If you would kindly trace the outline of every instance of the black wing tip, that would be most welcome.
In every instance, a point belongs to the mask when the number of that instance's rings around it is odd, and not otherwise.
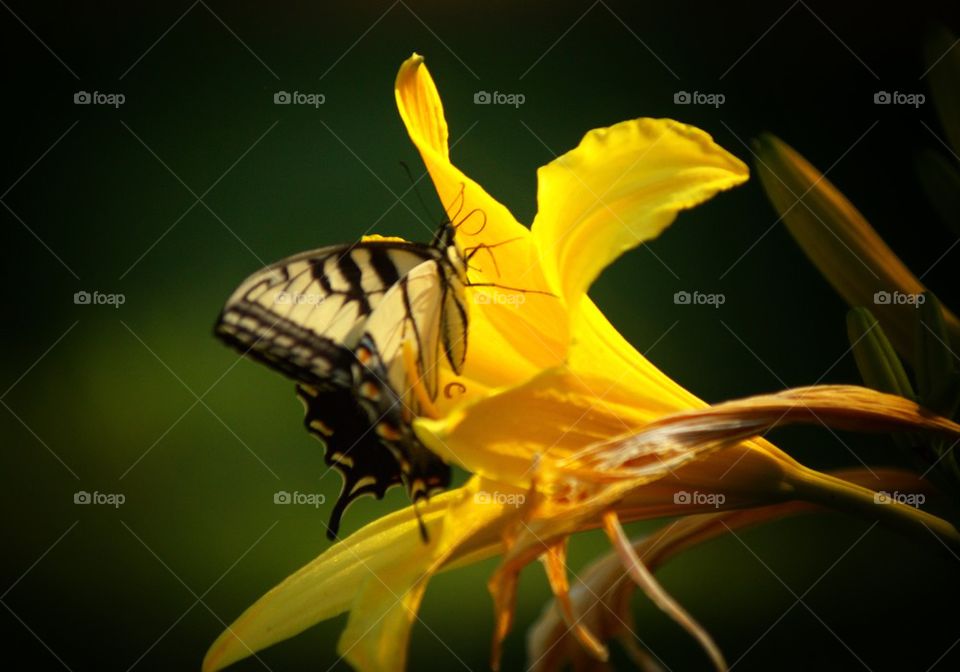
[[[422,543],[429,544],[430,540],[429,534],[425,524],[418,514],[417,518],[419,526],[420,535]]]
[[[421,540],[424,544],[428,544],[430,540],[428,531],[422,517],[419,505],[419,502],[428,498],[422,492],[420,496],[415,496],[412,504],[417,522]]]

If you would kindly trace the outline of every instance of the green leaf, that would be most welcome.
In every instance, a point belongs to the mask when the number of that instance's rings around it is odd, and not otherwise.
[[[880,391],[899,395],[908,399],[915,400],[916,396],[901,362],[877,320],[868,309],[860,307],[850,310],[847,314],[847,332],[861,376],[867,386]]]
[[[938,152],[927,149],[916,156],[915,165],[921,185],[929,201],[942,220],[956,235],[960,236],[960,172],[951,161]]]
[[[925,300],[918,306],[916,373],[920,398],[934,410],[940,410],[934,405],[946,391],[955,369],[954,358],[949,345],[949,339],[944,322],[940,303],[930,291],[923,294]]]

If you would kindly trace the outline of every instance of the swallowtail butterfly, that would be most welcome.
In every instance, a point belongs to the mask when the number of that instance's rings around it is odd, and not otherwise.
[[[464,297],[467,260],[454,243],[455,226],[448,221],[437,231],[430,245],[379,238],[297,254],[260,270],[244,281],[227,300],[215,328],[216,335],[232,347],[293,379],[305,408],[306,429],[324,442],[326,463],[341,471],[344,486],[331,514],[327,537],[336,538],[342,514],[351,502],[367,493],[381,499],[389,487],[403,484],[414,503],[450,483],[450,467],[420,443],[408,424],[420,408],[410,383],[421,384],[432,401],[437,395],[441,358],[446,358],[455,373],[461,373],[465,358],[468,317]],[[415,372],[405,365],[415,361]]]

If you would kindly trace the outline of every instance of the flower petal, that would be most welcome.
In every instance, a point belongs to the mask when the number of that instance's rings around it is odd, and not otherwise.
[[[654,603],[689,633],[704,649],[715,668],[721,672],[725,672],[728,668],[721,651],[707,631],[677,602],[669,594],[655,578],[630,544],[615,512],[609,511],[604,516],[604,524],[605,530],[628,573]]]
[[[430,578],[456,560],[477,560],[478,554],[489,556],[500,548],[502,528],[519,513],[504,495],[520,493],[479,478],[474,478],[458,490],[456,499],[449,503],[440,528],[431,535],[429,544],[423,544],[418,538],[419,548],[394,560],[362,585],[351,606],[348,624],[338,643],[338,651],[357,669],[367,672],[402,672],[406,667],[406,657],[411,629]],[[491,496],[494,491],[501,497]]]
[[[564,360],[568,340],[565,315],[561,303],[554,296],[530,292],[551,292],[542,274],[530,230],[518,223],[508,209],[452,164],[449,157],[447,124],[438,92],[421,56],[415,54],[400,67],[395,87],[398,108],[411,139],[418,149],[448,216],[457,230],[457,242],[465,254],[475,253],[470,260],[470,281],[478,284],[491,283],[509,286],[494,291],[508,295],[509,300],[485,300],[495,288],[470,289],[471,322],[485,320],[504,336],[497,347],[490,347],[480,338],[472,338],[467,366],[500,371],[498,381],[477,378],[486,384],[504,384],[510,370],[475,360],[501,361],[514,348],[536,371]],[[528,377],[530,367],[521,367],[521,372],[512,379],[518,381]],[[515,306],[523,296],[522,311]]]
[[[858,386],[824,385],[786,390],[779,393],[753,396],[661,418],[647,425],[638,433],[628,434],[595,444],[565,459],[571,471],[587,477],[584,470],[595,469],[589,478],[618,480],[630,475],[640,478],[659,477],[708,451],[717,450],[781,426],[797,423],[820,424],[830,427],[858,431],[891,431],[924,430],[952,435],[960,435],[960,425],[931,413],[908,399]]]
[[[663,408],[638,408],[631,394],[606,379],[573,374],[565,367],[549,369],[520,385],[495,391],[487,397],[465,403],[441,419],[417,418],[413,428],[426,446],[446,460],[459,464],[473,473],[521,488],[529,488],[536,460],[555,461],[607,438],[641,426],[663,413]]]
[[[621,561],[616,552],[609,552],[579,572],[577,581],[570,589],[573,615],[604,641],[619,639],[641,669],[660,669],[639,645],[630,605],[630,598],[636,589],[636,583],[625,579]],[[652,534],[632,541],[636,553],[653,573],[679,553],[734,530],[740,530],[819,509],[815,505],[801,501],[790,502],[740,510],[731,510],[686,517],[671,523]],[[533,672],[544,672],[572,665],[574,669],[595,668],[595,662],[567,626],[568,618],[558,600],[549,600],[537,622],[528,630],[527,647],[528,667]],[[911,493],[930,492],[930,484],[913,473],[901,470],[876,468],[835,471],[834,476],[864,486]]]
[[[533,229],[547,278],[574,308],[598,274],[622,253],[656,236],[673,221],[679,211],[698,205],[720,191],[740,184],[748,178],[748,170],[745,164],[714,143],[709,135],[698,129],[672,120],[643,118],[588,132],[577,147],[538,170],[538,210]]]
[[[606,662],[609,658],[609,651],[584,623],[580,622],[574,614],[571,600],[566,560],[567,556],[567,539],[550,546],[543,556],[549,583],[568,627],[584,648],[598,661]]]
[[[204,672],[219,670],[253,653],[292,636],[321,621],[335,616],[349,609],[354,595],[372,574],[395,563],[398,559],[415,552],[420,542],[416,517],[411,507],[384,517],[366,526],[349,537],[333,545],[313,561],[296,572],[266,594],[244,612],[216,641],[207,653],[203,666]],[[448,503],[458,495],[453,491],[434,497],[419,510],[430,534],[435,534]]]
[[[267,593],[241,615],[212,645],[203,662],[203,672],[213,672],[298,633],[317,623],[350,609],[350,620],[338,647],[350,661],[364,669],[398,669],[396,660],[402,665],[409,629],[428,579],[438,570],[492,555],[500,548],[499,518],[516,516],[516,508],[490,497],[479,498],[475,495],[487,488],[505,492],[509,486],[491,485],[475,477],[461,488],[438,495],[418,506],[430,540],[427,545],[422,541],[414,508],[409,507],[379,519],[336,544]]]
[[[613,326],[589,297],[585,297],[571,326],[573,338],[567,360],[568,368],[577,375],[583,372],[616,380],[619,386],[630,390],[636,406],[648,408],[653,412],[665,414],[687,409],[702,407],[706,404],[655,366],[632,346]]]
[[[535,487],[541,496],[510,551],[520,557],[530,548],[542,553],[542,545],[570,533],[598,526],[601,513],[614,507],[623,521],[700,512],[676,496],[682,490],[723,495],[723,507],[740,507],[793,498],[822,503],[911,532],[935,533],[950,548],[960,548],[960,534],[948,522],[904,504],[875,507],[873,492],[805,468],[762,439],[750,438],[782,424],[809,422],[853,430],[927,430],[957,435],[959,425],[930,414],[906,399],[852,386],[823,386],[754,397],[658,418],[644,416],[645,410],[630,407],[628,394],[613,386],[603,398],[590,385],[560,368],[548,371],[528,383],[463,406],[444,420],[415,422],[419,438],[447,459],[459,460],[472,470],[515,487]],[[610,441],[598,438],[618,431],[616,425],[640,428]]]

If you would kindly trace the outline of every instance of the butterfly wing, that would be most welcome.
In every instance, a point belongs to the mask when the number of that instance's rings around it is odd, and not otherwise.
[[[468,317],[465,299],[464,285],[458,276],[454,276],[449,279],[443,298],[443,305],[440,323],[441,337],[444,353],[454,372],[458,375],[462,372],[466,357],[468,333]]]
[[[365,410],[382,442],[394,453],[411,498],[414,502],[449,484],[450,470],[444,462],[420,443],[410,427],[412,418],[422,413],[413,387],[420,384],[432,400],[437,396],[442,352],[459,354],[466,335],[467,321],[463,287],[458,275],[440,257],[423,262],[392,286],[367,322],[356,350],[354,381],[359,402]],[[453,319],[447,323],[449,311],[453,311]],[[407,366],[411,358],[416,367]],[[457,369],[462,365],[462,359],[458,359]]]
[[[398,280],[435,253],[428,245],[395,241],[368,241],[348,245],[328,247],[295,255],[254,273],[237,288],[225,304],[214,332],[229,345],[294,379],[318,387],[349,387],[352,352],[366,321],[386,293]]]
[[[257,272],[240,285],[227,302],[216,327],[216,334],[228,344],[298,381],[297,392],[304,404],[306,429],[324,442],[326,463],[342,473],[344,485],[331,514],[327,537],[335,538],[345,509],[360,496],[370,494],[380,499],[391,486],[405,483],[413,502],[450,483],[450,467],[422,445],[409,428],[411,398],[403,356],[404,343],[409,343],[417,363],[415,375],[424,380],[430,395],[436,398],[441,346],[457,372],[465,354],[466,315],[462,282],[441,259],[436,247],[389,241],[370,241],[298,254]],[[382,390],[376,402],[365,402],[352,394],[356,390]],[[376,353],[369,367],[359,366],[356,353]],[[454,316],[451,325],[444,324],[447,310]],[[375,341],[383,342],[383,355]],[[360,346],[361,334],[368,345]]]
[[[327,465],[338,470],[343,478],[342,488],[330,515],[327,537],[332,540],[337,538],[342,516],[349,505],[361,496],[371,495],[380,500],[389,488],[402,482],[400,466],[381,443],[366,414],[349,392],[344,390],[320,390],[304,385],[297,385],[297,394],[305,406],[304,423],[308,431],[325,445],[325,460]]]
[[[413,384],[422,384],[431,401],[437,398],[442,358],[445,354],[455,372],[461,371],[465,355],[468,319],[464,296],[464,284],[458,274],[442,258],[438,257],[423,262],[398,281],[385,295],[380,305],[364,325],[364,334],[375,346],[387,377],[383,381],[391,386],[412,410],[416,410],[412,389]],[[415,372],[408,370],[404,350],[409,351],[416,366]]]
[[[412,395],[405,398],[386,381],[389,377],[385,364],[376,345],[369,334],[365,333],[358,344],[357,357],[354,367],[358,401],[380,442],[390,453],[411,499],[414,503],[427,496],[434,490],[448,487],[450,480],[450,468],[446,463],[423,445],[413,432],[410,423],[414,413]]]

